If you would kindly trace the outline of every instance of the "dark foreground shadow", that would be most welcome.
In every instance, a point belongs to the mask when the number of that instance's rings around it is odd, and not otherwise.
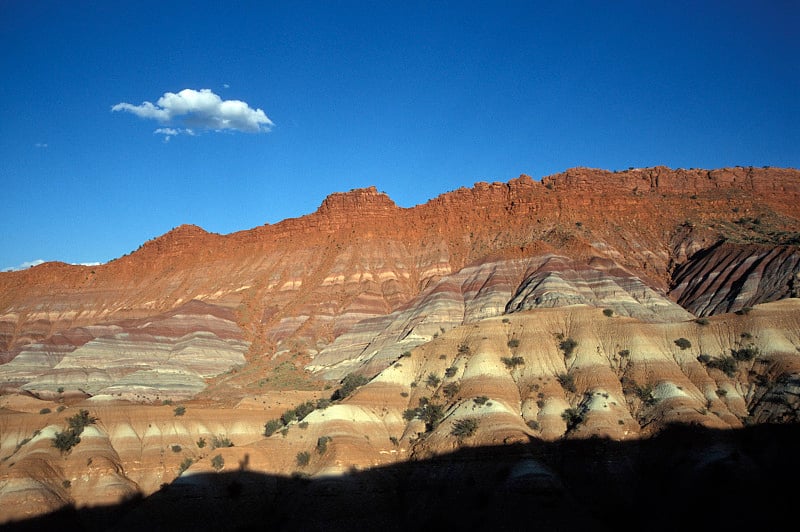
[[[594,532],[704,530],[713,531],[766,530],[796,521],[798,506],[796,491],[800,474],[800,425],[762,425],[739,430],[720,431],[676,425],[655,438],[632,442],[617,442],[600,439],[529,443],[497,447],[466,448],[448,455],[329,478],[313,479],[274,476],[242,471],[184,476],[151,496],[108,507],[66,509],[41,517],[0,526],[1,530],[60,531],[174,531],[231,530],[306,531],[511,530],[572,531]]]

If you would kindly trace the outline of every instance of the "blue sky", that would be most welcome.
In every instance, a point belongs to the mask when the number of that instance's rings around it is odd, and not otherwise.
[[[109,261],[186,222],[223,234],[312,213],[329,193],[374,185],[404,208],[419,204],[445,192],[480,181],[506,181],[524,173],[537,178],[580,165],[611,170],[660,165],[705,168],[741,165],[800,167],[800,2],[790,1],[399,2],[336,1],[202,2],[4,0],[0,2],[0,158],[0,270],[39,260],[78,263]]]

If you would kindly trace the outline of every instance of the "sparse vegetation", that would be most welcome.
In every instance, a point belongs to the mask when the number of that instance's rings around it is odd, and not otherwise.
[[[449,367],[445,370],[445,376],[446,378],[450,378],[454,377],[457,373],[457,367],[453,366]]]
[[[185,406],[180,405],[182,406],[179,406],[175,407],[173,411],[175,416],[182,416],[185,414],[186,410]]]
[[[625,358],[630,356],[630,351],[628,350],[629,349],[619,350],[618,354],[620,357]]]
[[[426,381],[426,385],[431,388],[435,388],[440,384],[441,380],[436,374],[432,373],[430,373],[427,378]]]
[[[565,357],[567,358],[571,357],[573,353],[578,344],[574,339],[570,338],[565,338],[560,341],[559,345],[559,349],[563,352]]]
[[[274,434],[279,430],[283,428],[283,422],[279,419],[271,419],[264,424],[264,436],[270,437]]]
[[[224,458],[220,455],[222,454],[216,454],[211,460],[211,464],[212,468],[216,471],[219,471],[223,469],[225,463]]]
[[[335,391],[331,399],[334,400],[340,400],[345,398],[352,394],[357,388],[368,383],[369,381],[365,376],[353,374],[349,374],[342,380],[341,387]]]
[[[526,425],[533,430],[540,430],[540,425],[538,421],[534,420],[531,420],[527,421]]]
[[[511,357],[502,357],[501,360],[505,365],[508,369],[512,369],[512,370],[516,367],[520,365],[524,365],[525,363],[524,358],[520,356],[513,356]]]
[[[740,315],[746,315],[750,313],[753,309],[752,307],[746,306],[739,310],[735,311],[735,314]]]
[[[203,448],[206,446],[206,442],[205,438],[201,437],[200,437],[196,443],[198,448]]]
[[[720,370],[727,376],[731,378],[735,376],[738,369],[736,359],[731,356],[725,356],[715,359],[709,359],[705,364],[710,368],[714,368]]]
[[[470,353],[470,348],[468,344],[464,342],[462,342],[458,347],[458,353],[464,355],[465,355]]]
[[[171,448],[172,452],[176,453],[180,453],[182,451],[182,447],[180,445],[176,444],[174,445],[172,445]]]
[[[738,361],[748,361],[752,360],[759,355],[760,351],[759,351],[758,347],[750,345],[751,346],[745,346],[738,349],[731,349],[730,351],[733,358]]]
[[[406,421],[411,421],[417,418],[425,422],[426,426],[426,433],[434,430],[439,424],[444,416],[444,411],[442,406],[431,402],[425,397],[419,398],[419,406],[414,409],[409,409],[405,410],[403,416]]]
[[[682,337],[675,340],[674,339],[674,343],[682,350],[685,350],[691,347],[692,345],[690,341],[687,339]]]
[[[442,390],[444,395],[449,399],[457,395],[460,389],[460,384],[453,382],[444,386]]]
[[[234,446],[230,439],[223,435],[216,435],[212,437],[211,444],[211,450],[219,448],[225,448]]]
[[[603,308],[603,314],[607,317],[611,317],[614,315],[614,311],[613,310],[609,308],[605,308],[604,310]]]
[[[575,394],[576,388],[573,374],[565,373],[559,373],[556,377],[561,386],[566,390]]]
[[[451,434],[461,440],[465,438],[470,437],[475,433],[479,425],[479,420],[475,418],[464,418],[456,421],[452,427]]]
[[[47,414],[51,413],[51,409],[46,407],[41,409],[40,409],[39,413],[42,414]]]
[[[296,458],[296,462],[299,467],[304,467],[308,465],[310,461],[310,453],[306,451],[302,451],[297,453]]]
[[[473,398],[473,402],[478,405],[482,405],[486,404],[489,399],[487,396],[481,396]]]
[[[563,411],[561,415],[562,419],[566,422],[567,426],[567,432],[571,431],[583,422],[583,415],[578,408],[568,408]]]
[[[508,347],[513,349],[519,347],[520,343],[519,339],[515,338],[511,338],[513,339],[508,340],[507,345]]]
[[[62,454],[67,453],[76,445],[81,441],[80,436],[86,426],[96,423],[97,418],[90,415],[89,411],[81,409],[78,413],[67,419],[69,428],[65,431],[61,432],[57,432],[52,440],[53,446],[59,449]]]
[[[704,326],[709,324],[709,320],[706,318],[702,317],[694,320],[695,323],[699,325]]]
[[[179,466],[178,475],[179,476],[189,468],[194,463],[193,459],[189,457],[185,457]]]
[[[318,454],[323,455],[327,450],[327,443],[333,440],[330,436],[320,436],[317,441],[316,450]]]

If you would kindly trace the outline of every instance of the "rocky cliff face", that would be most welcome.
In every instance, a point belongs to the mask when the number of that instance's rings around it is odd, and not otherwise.
[[[0,519],[20,518],[68,504],[92,504],[151,494],[177,477],[234,467],[273,474],[342,475],[357,469],[430,458],[459,448],[605,438],[621,442],[650,437],[675,424],[729,430],[759,423],[797,423],[800,404],[800,324],[797,320],[800,265],[800,170],[784,169],[671,170],[661,167],[617,172],[578,168],[537,181],[527,177],[455,190],[410,209],[400,208],[374,188],[331,194],[313,214],[228,235],[211,234],[195,226],[181,226],[106,265],[87,267],[50,263],[0,277]],[[51,444],[67,418],[86,408],[99,418],[74,448],[62,453]],[[222,436],[233,439],[235,447],[209,444]]]

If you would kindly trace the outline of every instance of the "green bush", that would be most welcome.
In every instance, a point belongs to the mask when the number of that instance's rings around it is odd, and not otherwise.
[[[79,435],[87,425],[93,424],[97,421],[96,417],[91,416],[88,410],[81,409],[78,413],[67,419],[70,429],[76,430]]]
[[[212,458],[211,461],[211,465],[214,470],[219,471],[223,469],[225,463],[224,458],[220,455],[222,454],[218,454]]]
[[[749,361],[753,359],[760,354],[758,347],[750,345],[752,346],[746,346],[739,349],[731,349],[730,351],[733,358],[738,361]]]
[[[199,448],[204,448],[206,444],[206,442],[205,438],[201,437],[200,437],[197,442],[198,449]]]
[[[734,377],[738,369],[736,359],[731,356],[724,356],[718,359],[712,359],[707,362],[708,367],[717,369],[723,372],[727,377]]]
[[[367,378],[361,375],[351,374],[346,376],[342,381],[340,388],[334,392],[332,399],[337,400],[344,399],[353,393],[357,388],[366,384],[370,381]]]
[[[306,451],[302,451],[297,453],[296,458],[297,465],[300,467],[305,467],[310,461],[310,454]]]
[[[451,434],[461,439],[472,436],[476,431],[479,425],[478,419],[474,418],[464,418],[456,421],[452,427]]]
[[[583,422],[583,415],[579,409],[575,408],[568,408],[562,412],[561,418],[566,422],[568,432],[576,428],[579,424]]]
[[[682,337],[675,340],[674,341],[675,344],[682,350],[684,350],[690,348],[692,344],[691,343],[688,339]]]
[[[445,370],[445,376],[446,378],[450,378],[454,377],[457,373],[457,367],[453,366],[449,367]]]
[[[574,376],[568,373],[561,373],[556,376],[556,378],[563,388],[568,391],[574,393],[576,392],[576,387],[574,379]]]
[[[81,440],[78,433],[71,429],[61,432],[57,432],[52,440],[53,446],[60,450],[62,454],[67,453],[76,445],[80,443]]]
[[[440,384],[441,380],[436,374],[432,373],[430,373],[427,378],[426,381],[426,385],[429,387],[434,388],[436,387]]]
[[[606,308],[602,311],[606,317],[610,317],[613,316],[614,312],[612,309]]]
[[[460,384],[453,382],[444,386],[442,390],[446,398],[450,398],[454,397],[458,393],[460,389]]]
[[[175,416],[182,416],[184,415],[186,411],[186,407],[181,405],[182,406],[179,406],[175,407],[173,411]]]
[[[517,366],[525,364],[524,358],[520,356],[514,356],[510,357],[502,357],[501,360],[505,365],[509,369],[513,369]]]
[[[283,422],[279,419],[269,419],[264,426],[264,436],[268,437],[273,435],[279,430],[283,428]]]
[[[182,447],[179,445],[176,444],[171,446],[171,450],[175,453],[178,453],[182,451]]]
[[[573,338],[567,338],[560,341],[559,347],[568,359],[573,353],[578,344]]]
[[[222,435],[216,435],[212,437],[211,446],[211,450],[219,448],[233,447],[235,445],[226,436]]]
[[[189,457],[185,457],[179,466],[178,475],[179,476],[184,472],[194,463],[193,459]]]
[[[318,398],[316,404],[316,409],[320,409],[321,410],[326,408],[331,405],[331,400],[327,398]]]
[[[327,450],[327,446],[328,442],[332,441],[332,438],[328,436],[323,436],[318,438],[316,448],[318,454],[323,455]]]
[[[507,346],[510,348],[517,348],[520,344],[520,343],[519,339],[513,338],[509,340],[508,339]]]

